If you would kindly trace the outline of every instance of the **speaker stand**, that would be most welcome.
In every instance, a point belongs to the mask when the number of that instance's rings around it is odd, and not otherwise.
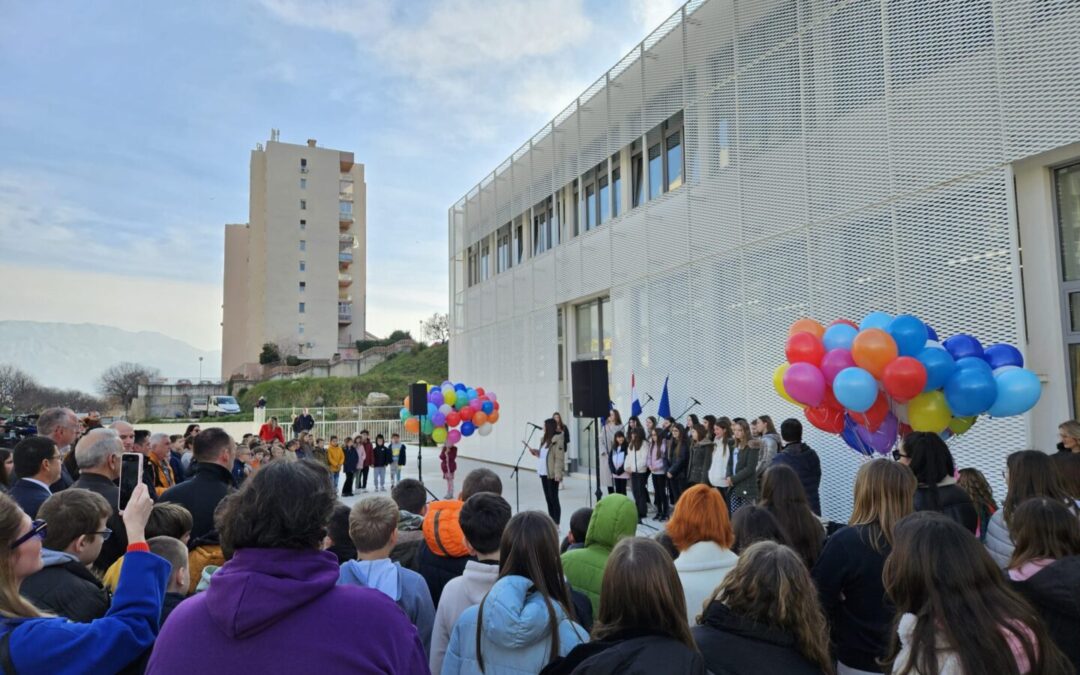
[[[595,496],[598,503],[603,495],[601,486],[600,457],[599,434],[600,427],[599,418],[594,418],[594,440],[596,483]]]
[[[420,424],[418,431],[418,450],[417,454],[418,476],[418,480],[423,486],[422,463],[422,435],[423,437],[422,425],[423,415],[418,416]]]

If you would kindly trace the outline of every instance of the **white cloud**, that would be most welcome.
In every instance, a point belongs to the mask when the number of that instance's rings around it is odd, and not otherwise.
[[[684,0],[631,0],[631,16],[642,30],[642,36],[650,33],[659,26],[684,4]]]

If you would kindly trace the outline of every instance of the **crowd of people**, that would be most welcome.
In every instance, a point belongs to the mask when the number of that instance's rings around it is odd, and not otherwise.
[[[1013,452],[1002,465],[1008,491],[999,502],[980,471],[957,467],[948,446],[935,434],[911,433],[893,455],[862,463],[852,487],[853,509],[844,524],[820,518],[820,466],[796,419],[784,420],[777,435],[769,418],[697,420],[619,424],[614,413],[605,428],[610,491],[591,508],[575,509],[560,543],[558,495],[566,439],[560,423],[550,419],[535,455],[549,511],[512,512],[497,474],[483,467],[467,473],[457,494],[430,503],[423,483],[392,474],[389,490],[377,472],[370,494],[348,507],[339,492],[357,488],[364,457],[384,445],[364,435],[320,447],[318,440],[234,439],[221,428],[192,429],[177,439],[142,433],[125,423],[89,428],[66,409],[43,413],[46,424],[10,452],[15,479],[0,497],[0,662],[3,673],[187,673],[193,651],[213,657],[198,667],[211,673],[257,668],[271,672],[370,673],[745,673],[1062,674],[1080,670],[1080,425],[1062,424],[1062,449],[1054,455],[1032,450]],[[121,513],[117,483],[123,452],[143,453],[146,479]],[[662,532],[638,536],[650,481]]]

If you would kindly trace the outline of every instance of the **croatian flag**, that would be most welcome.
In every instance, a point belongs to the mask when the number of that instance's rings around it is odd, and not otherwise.
[[[632,401],[631,406],[631,416],[640,416],[642,412],[642,408],[636,390],[635,374],[632,371],[631,378],[631,397]]]
[[[658,407],[658,416],[662,419],[664,419],[671,416],[668,389],[668,378],[666,377],[660,400]]]

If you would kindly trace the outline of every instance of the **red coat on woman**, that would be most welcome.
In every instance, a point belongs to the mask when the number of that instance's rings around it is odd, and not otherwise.
[[[267,443],[278,440],[283,444],[285,443],[285,439],[283,429],[279,424],[272,427],[270,423],[264,423],[261,427],[258,434],[261,440]]]

